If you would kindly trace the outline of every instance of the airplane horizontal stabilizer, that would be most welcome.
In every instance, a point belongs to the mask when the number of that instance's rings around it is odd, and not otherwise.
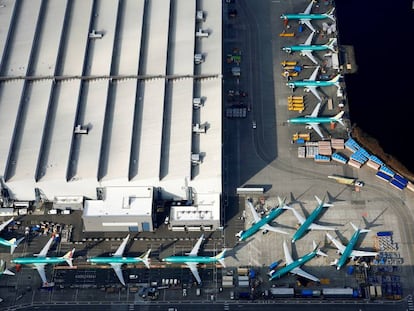
[[[146,253],[140,256],[139,258],[145,265],[148,269],[150,268],[149,257],[151,250],[150,248]]]

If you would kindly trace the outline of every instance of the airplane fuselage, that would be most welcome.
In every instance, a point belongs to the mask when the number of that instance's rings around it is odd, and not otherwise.
[[[291,87],[326,87],[334,85],[337,85],[333,82],[329,81],[321,81],[319,80],[315,81],[311,81],[302,80],[298,81],[293,81],[288,83],[288,86]]]
[[[98,264],[110,264],[114,263],[129,264],[142,262],[143,261],[139,259],[134,257],[96,257],[92,258],[89,258],[87,261],[91,263]]]
[[[12,262],[16,264],[53,264],[65,262],[67,261],[63,258],[57,257],[22,257],[18,258],[12,259]]]
[[[253,225],[248,229],[242,232],[240,236],[239,241],[243,241],[255,234],[260,228],[266,224],[270,223],[282,213],[284,209],[282,208],[276,208],[271,211],[266,217],[264,217],[259,221]]]
[[[320,20],[328,18],[326,14],[284,14],[280,17],[283,19],[292,20]]]
[[[193,263],[214,263],[218,261],[217,259],[213,257],[197,256],[172,256],[162,259],[163,262],[176,263],[188,263],[186,262]]]
[[[303,237],[303,236],[308,230],[310,226],[319,215],[323,208],[323,205],[319,205],[308,217],[298,229],[294,234],[292,238],[292,242],[294,242],[298,240]]]
[[[323,123],[327,123],[336,122],[336,120],[330,117],[296,117],[298,118],[293,118],[289,119],[289,123],[298,124],[318,123],[317,124]]]
[[[297,260],[282,268],[273,273],[269,280],[273,280],[281,277],[289,272],[294,269],[304,264],[316,256],[317,252],[313,251],[300,258]]]
[[[292,46],[289,46],[288,49],[290,49],[291,52],[310,51],[321,51],[329,49],[329,47],[325,45],[296,45]]]
[[[355,245],[359,238],[360,234],[360,230],[356,230],[358,231],[355,231],[348,244],[345,248],[344,251],[339,259],[337,263],[337,268],[339,269],[344,265],[345,265],[353,250]]]

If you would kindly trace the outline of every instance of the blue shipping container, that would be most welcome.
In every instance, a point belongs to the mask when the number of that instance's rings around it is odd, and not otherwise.
[[[350,275],[352,275],[354,271],[354,266],[349,266],[347,270],[347,273]]]
[[[395,176],[394,174],[394,179],[398,180],[400,183],[406,186],[408,184],[408,180],[407,180],[401,176],[396,174]]]
[[[394,179],[393,179],[390,181],[391,185],[395,186],[397,189],[402,190],[405,188],[405,185],[401,184],[398,180]]]
[[[377,232],[377,236],[392,236],[393,232],[392,234],[392,231],[379,231],[381,232]]]
[[[304,297],[311,297],[313,294],[313,290],[309,289],[302,289],[301,292],[301,296]]]
[[[269,270],[273,270],[274,269],[278,266],[279,262],[280,261],[276,261],[274,262],[269,266]]]
[[[384,173],[380,171],[379,170],[376,174],[376,176],[386,181],[389,181],[392,177],[387,174]]]

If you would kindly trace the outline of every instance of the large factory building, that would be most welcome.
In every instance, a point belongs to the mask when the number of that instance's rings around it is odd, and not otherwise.
[[[154,231],[155,199],[169,201],[171,206],[170,225],[171,230],[216,230],[220,225],[220,205],[222,182],[222,0],[108,0],[102,1],[84,0],[80,1],[4,0],[0,12],[0,163],[1,199],[3,208],[18,207],[19,202],[53,202],[56,209],[82,209],[85,231]]]

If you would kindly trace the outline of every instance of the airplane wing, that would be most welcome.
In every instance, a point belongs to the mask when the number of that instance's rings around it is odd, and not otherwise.
[[[311,51],[302,51],[302,54],[308,57],[314,64],[318,64],[318,62],[314,56]]]
[[[300,268],[298,267],[295,268],[290,271],[290,272],[300,276],[306,278],[315,282],[319,282],[320,280],[314,276],[306,272]]]
[[[112,255],[116,257],[121,257],[123,255],[125,247],[128,242],[130,235],[128,234],[126,238],[125,237],[122,243],[118,248],[117,251]]]
[[[189,262],[184,263],[186,264],[191,271],[195,278],[199,284],[201,283],[201,279],[198,272],[197,263]]]
[[[315,32],[316,30],[317,29],[313,28],[313,26],[310,20],[308,19],[301,19],[300,21],[307,26],[308,26],[311,31]]]
[[[261,218],[256,211],[253,205],[249,200],[248,203],[249,206],[254,219],[254,221],[255,223],[259,221],[260,219],[261,221]]]
[[[288,248],[286,241],[283,242],[283,247],[285,256],[285,260],[287,265],[291,264],[293,261],[293,259]]]
[[[309,226],[310,231],[311,230],[328,230],[332,231],[336,230],[336,229],[332,227],[324,226],[313,223]]]
[[[324,136],[321,131],[319,125],[316,123],[308,123],[309,127],[310,125],[314,131],[317,132],[317,133],[323,140]]]
[[[125,286],[125,283],[123,275],[121,268],[122,264],[118,263],[111,263],[111,265],[113,269],[121,283]]]
[[[301,22],[307,26],[312,32],[315,32],[316,31],[312,24],[311,25],[311,21],[308,19],[301,19]]]
[[[306,40],[303,45],[311,45],[313,38],[315,32],[312,32]]]
[[[353,250],[350,255],[350,256],[355,257],[360,257],[371,256],[375,256],[379,254],[376,252],[372,252],[356,250]]]
[[[304,223],[306,219],[301,215],[294,209],[292,208],[291,210],[297,219],[300,224],[303,224]]]
[[[0,232],[6,228],[14,219],[13,216],[12,218],[6,221],[1,224],[0,225]]]
[[[312,0],[307,7],[303,13],[304,14],[310,14],[313,4],[314,1]]]
[[[328,237],[334,244],[341,254],[343,253],[346,247],[339,241],[331,236],[329,233],[326,233],[326,234]]]
[[[315,81],[319,70],[320,66],[317,66],[312,74],[307,81]]]
[[[312,92],[319,101],[323,101],[322,100],[315,86],[306,86],[307,89]]]
[[[314,118],[318,116],[321,104],[320,101],[315,107],[311,114],[310,113],[310,117],[314,117]]]
[[[34,265],[38,272],[43,282],[43,284],[48,283],[47,280],[44,268],[46,264],[44,263],[35,263]]]
[[[40,253],[35,256],[42,257],[46,257],[50,247],[51,247],[52,244],[54,240],[54,237],[51,237],[47,243],[43,248]],[[37,266],[36,267],[37,269]]]
[[[199,249],[201,245],[202,241],[204,237],[204,235],[202,235],[197,242],[191,251],[188,255],[191,256],[197,256]]]
[[[277,233],[288,234],[288,232],[282,230],[272,226],[268,224],[266,224],[262,226],[261,229],[275,232]]]

